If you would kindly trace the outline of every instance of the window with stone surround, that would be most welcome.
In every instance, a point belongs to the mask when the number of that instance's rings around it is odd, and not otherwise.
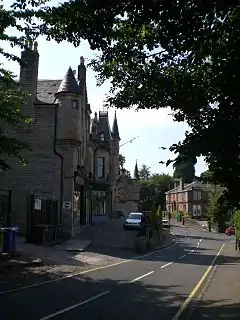
[[[78,109],[78,101],[76,100],[72,100],[72,107]]]
[[[104,157],[98,157],[97,160],[97,177],[100,178],[104,178],[105,171],[104,169],[105,161]]]

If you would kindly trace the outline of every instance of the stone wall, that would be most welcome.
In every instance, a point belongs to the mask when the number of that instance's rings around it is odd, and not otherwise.
[[[138,210],[138,206],[140,195],[140,188],[135,179],[131,179],[125,176],[121,176],[117,181],[116,188],[116,210],[118,211],[122,211],[125,215],[130,212],[137,212]]]

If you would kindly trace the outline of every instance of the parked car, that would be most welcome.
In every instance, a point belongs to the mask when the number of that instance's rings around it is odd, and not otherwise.
[[[231,235],[235,235],[235,227],[231,226],[229,226],[226,230],[226,232],[225,230],[226,235],[231,236]]]
[[[131,212],[133,213],[129,213],[127,217],[126,217],[124,222],[123,227],[125,230],[128,229],[139,229],[141,224],[143,213],[137,212]]]
[[[163,219],[162,222],[162,227],[165,228],[169,228],[170,227],[169,220],[167,219]]]

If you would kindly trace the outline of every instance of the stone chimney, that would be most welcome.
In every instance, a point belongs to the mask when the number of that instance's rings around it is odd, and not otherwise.
[[[183,178],[180,178],[179,181],[179,188],[181,192],[183,189]]]
[[[86,87],[85,89],[86,81],[86,68],[84,63],[84,59],[81,55],[80,60],[80,64],[78,66],[78,77],[80,92],[80,94],[85,95],[85,91]]]
[[[34,103],[36,99],[37,95],[37,88],[38,74],[39,58],[39,54],[37,49],[38,45],[36,41],[32,45],[32,41],[27,43],[27,48],[24,49],[21,54],[21,58],[20,77],[19,84],[22,89],[30,94],[32,96],[28,99],[33,103]]]

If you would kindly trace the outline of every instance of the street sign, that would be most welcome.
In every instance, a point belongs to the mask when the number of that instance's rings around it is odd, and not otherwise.
[[[34,201],[34,210],[39,210],[40,211],[41,210],[42,200],[37,198],[35,198]]]
[[[71,201],[64,201],[63,204],[63,208],[66,209],[71,209],[71,203],[72,205]]]

